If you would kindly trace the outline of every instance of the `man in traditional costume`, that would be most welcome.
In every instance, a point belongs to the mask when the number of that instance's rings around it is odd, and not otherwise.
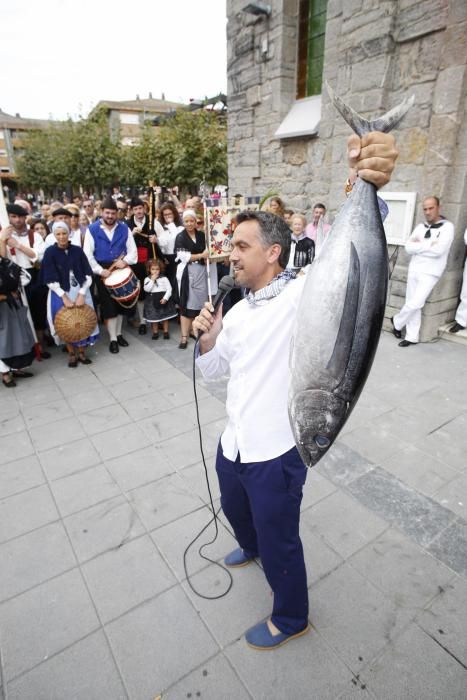
[[[137,263],[131,267],[140,282],[140,290],[137,304],[137,308],[139,316],[139,334],[144,335],[147,331],[146,323],[144,320],[144,301],[145,297],[144,286],[144,282],[146,275],[146,265],[149,259],[163,259],[162,253],[157,243],[157,234],[163,234],[164,232],[159,222],[156,219],[153,224],[156,234],[150,230],[149,221],[149,217],[145,213],[144,202],[138,198],[133,198],[130,203],[132,210],[132,216],[128,219],[127,223],[134,237],[137,250]]]
[[[113,353],[119,353],[119,347],[127,347],[129,344],[122,334],[123,315],[129,311],[113,300],[103,281],[110,275],[109,268],[113,265],[117,270],[133,265],[137,262],[137,248],[132,234],[126,223],[117,220],[117,206],[113,198],[107,198],[102,205],[102,219],[91,224],[86,232],[84,242],[84,251],[89,261],[96,283],[101,315],[104,320],[110,338],[109,351]]]

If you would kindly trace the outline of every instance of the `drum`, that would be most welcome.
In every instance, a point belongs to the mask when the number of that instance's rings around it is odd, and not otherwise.
[[[140,290],[140,282],[130,267],[113,270],[109,276],[103,280],[106,288],[112,298],[121,305],[126,308],[130,308],[136,304]]]

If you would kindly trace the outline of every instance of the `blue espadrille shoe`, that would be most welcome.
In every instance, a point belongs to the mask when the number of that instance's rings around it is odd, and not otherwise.
[[[266,621],[256,625],[247,631],[245,635],[245,638],[249,646],[258,650],[272,650],[281,646],[282,646],[288,642],[305,634],[309,631],[309,625],[299,632],[291,634],[280,633],[276,635],[272,634]]]
[[[237,548],[227,555],[224,559],[224,564],[229,567],[233,568],[237,567],[237,568],[245,566],[249,564],[255,558],[247,556],[241,548]]]

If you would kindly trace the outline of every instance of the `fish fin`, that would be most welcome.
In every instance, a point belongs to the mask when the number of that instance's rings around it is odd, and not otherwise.
[[[396,127],[414,103],[415,97],[413,96],[404,99],[400,104],[381,116],[373,120],[368,120],[363,117],[354,110],[335,94],[326,81],[326,88],[333,104],[350,127],[360,136],[371,131],[378,131],[387,133]]]
[[[356,326],[360,297],[360,262],[357,251],[352,241],[350,247],[350,253],[349,270],[345,298],[338,332],[332,354],[326,367],[339,384],[343,381],[347,371],[348,358],[349,358]]]

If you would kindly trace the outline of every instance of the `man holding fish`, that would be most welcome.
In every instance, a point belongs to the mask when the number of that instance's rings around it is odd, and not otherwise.
[[[215,379],[230,374],[226,404],[228,423],[219,443],[216,466],[220,485],[222,508],[234,530],[239,546],[224,559],[229,567],[242,567],[259,557],[274,595],[272,616],[246,631],[246,640],[250,647],[262,650],[273,650],[309,630],[307,578],[299,529],[300,506],[307,469],[320,458],[309,457],[308,446],[293,424],[293,399],[290,394],[296,371],[290,362],[292,337],[306,320],[302,317],[294,327],[301,296],[307,297],[307,274],[297,276],[286,268],[290,250],[290,229],[281,218],[267,212],[243,212],[238,216],[230,259],[234,269],[236,285],[250,289],[247,297],[233,307],[223,319],[221,306],[215,311],[208,302],[193,323],[193,328],[200,334],[197,364],[206,380]],[[378,121],[378,128],[348,139],[348,162],[355,175],[378,188],[388,183],[398,155],[393,136],[381,132],[392,127],[395,121],[383,123],[384,117]],[[315,442],[324,441],[323,454],[332,443],[346,416],[340,416],[335,434],[328,439],[326,424],[313,428]],[[320,373],[320,383],[326,384],[326,365]],[[326,244],[321,255],[310,270],[325,256]],[[317,339],[308,341],[311,353]],[[358,386],[353,392],[358,396],[362,386]],[[371,226],[365,237],[373,237]],[[351,404],[350,400],[344,403],[346,412]],[[328,395],[335,400],[330,387]],[[328,240],[335,234],[332,228]]]

